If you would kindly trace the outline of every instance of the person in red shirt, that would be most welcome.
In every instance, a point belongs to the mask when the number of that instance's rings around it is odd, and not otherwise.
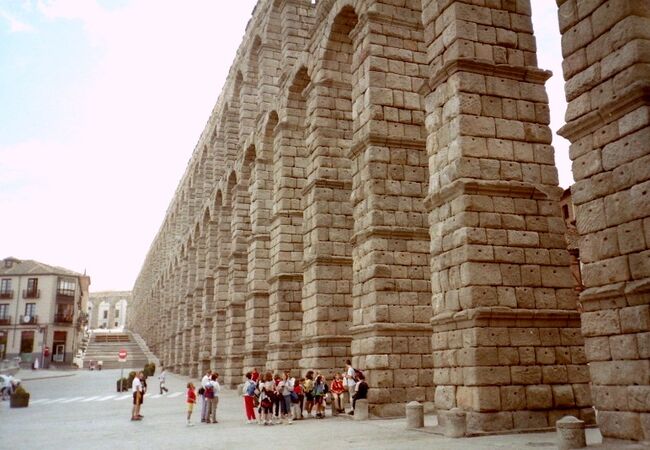
[[[196,400],[196,396],[194,384],[190,382],[187,385],[187,395],[186,399],[187,407],[187,426],[194,426],[191,422],[191,417]]]
[[[336,373],[334,378],[331,383],[330,387],[330,391],[332,395],[332,409],[336,408],[339,413],[344,413],[345,411],[343,407],[343,395],[345,390],[341,376],[339,373]]]

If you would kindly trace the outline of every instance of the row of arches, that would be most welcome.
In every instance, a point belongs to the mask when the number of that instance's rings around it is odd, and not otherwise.
[[[544,84],[550,74],[537,67],[529,1],[375,0],[260,0],[225,86],[135,284],[132,323],[168,367],[194,377],[208,367],[217,369],[232,387],[249,368],[334,371],[350,358],[368,374],[371,413],[386,416],[403,415],[405,400],[432,402],[441,413],[457,407],[466,412],[468,433],[547,427],[566,414],[594,421],[588,362],[592,357],[592,378],[601,393],[632,384],[611,375],[622,367],[615,357],[586,352],[564,235]],[[620,32],[629,15],[631,24],[646,23],[648,14],[639,0],[621,0],[615,15],[608,0],[579,5],[573,0],[558,0],[567,63],[565,69],[570,115],[562,133],[572,140],[578,180],[577,227],[590,258],[584,273],[582,328],[589,350],[618,333],[641,339],[648,326],[626,331],[599,325],[618,316],[647,314],[645,244],[600,253],[589,246],[617,227],[628,227],[646,217],[644,170],[630,183],[602,188],[620,167],[648,154],[640,135],[648,126],[646,89],[637,57],[610,59],[602,48],[621,49],[635,38]],[[643,409],[621,412],[596,395],[593,400],[604,418],[603,436],[639,439]],[[612,158],[613,150],[635,138],[635,158]],[[625,364],[644,370],[641,345]],[[615,72],[624,95],[608,95]],[[612,423],[632,423],[635,431],[624,436]],[[624,197],[636,206],[632,212],[624,209]],[[601,73],[602,63],[614,68]]]

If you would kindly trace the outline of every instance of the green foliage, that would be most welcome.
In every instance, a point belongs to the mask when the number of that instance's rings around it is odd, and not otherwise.
[[[29,394],[24,388],[22,385],[18,385],[13,394],[13,395],[20,396],[29,396]]]
[[[154,363],[147,363],[144,367],[143,372],[145,376],[150,377],[148,376],[153,376],[155,373],[156,367]]]
[[[121,378],[123,379],[118,379],[116,383],[117,392],[127,391],[132,387],[132,383],[133,379]]]

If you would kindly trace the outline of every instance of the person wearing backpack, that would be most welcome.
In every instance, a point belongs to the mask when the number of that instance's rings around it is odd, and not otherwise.
[[[207,414],[207,401],[205,395],[205,390],[206,386],[211,380],[212,370],[207,370],[201,381],[201,386],[198,391],[198,393],[201,399],[201,422],[205,422]]]
[[[260,416],[263,417],[263,421],[264,425],[272,425],[272,410],[273,404],[272,399],[273,393],[275,389],[275,384],[273,380],[273,376],[271,372],[267,372],[263,382],[260,379],[260,405],[261,411]]]
[[[316,418],[322,419],[325,415],[325,397],[327,388],[327,384],[322,375],[318,374],[314,383],[313,394],[314,399],[314,403],[316,407]]]
[[[305,376],[305,380],[303,386],[305,398],[305,407],[308,417],[312,417],[312,411],[314,403],[313,391],[314,385],[314,380],[313,378],[314,374],[314,370],[309,370]]]
[[[256,396],[257,385],[252,379],[252,373],[248,372],[245,376],[246,376],[246,381],[244,385],[244,400],[247,423],[254,423],[256,419],[254,409],[254,400]]]

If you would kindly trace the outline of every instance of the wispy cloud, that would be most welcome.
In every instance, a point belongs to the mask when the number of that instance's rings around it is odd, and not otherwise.
[[[0,10],[0,17],[4,19],[8,23],[9,27],[9,33],[29,32],[35,30],[32,26],[20,20],[11,14],[1,9]]]

